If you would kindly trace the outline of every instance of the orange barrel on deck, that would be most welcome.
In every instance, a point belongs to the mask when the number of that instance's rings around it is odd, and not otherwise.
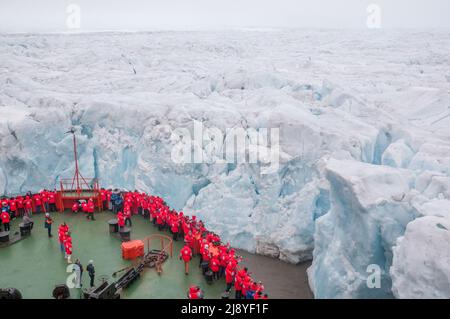
[[[121,243],[122,253],[122,258],[125,259],[130,260],[135,259],[135,258],[144,256],[144,242],[140,240],[132,240],[134,241],[129,241]]]

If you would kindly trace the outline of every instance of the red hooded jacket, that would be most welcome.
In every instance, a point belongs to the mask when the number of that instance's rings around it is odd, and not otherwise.
[[[181,249],[180,254],[180,256],[183,260],[185,262],[189,262],[192,258],[192,251],[190,247],[186,245]]]

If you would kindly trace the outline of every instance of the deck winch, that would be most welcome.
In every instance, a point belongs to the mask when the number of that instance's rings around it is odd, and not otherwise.
[[[146,253],[141,259],[137,265],[124,268],[113,273],[113,278],[119,273],[126,271],[116,282],[110,283],[104,281],[100,286],[84,291],[83,296],[84,299],[119,299],[120,297],[119,291],[126,288],[132,284],[135,280],[139,278],[141,273],[147,268],[156,268],[168,259],[169,255],[165,250],[158,250],[154,249]]]

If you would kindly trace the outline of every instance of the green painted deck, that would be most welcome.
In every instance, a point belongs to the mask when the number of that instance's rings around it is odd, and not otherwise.
[[[108,220],[115,217],[111,212],[95,213],[96,221],[90,221],[86,219],[83,213],[74,214],[70,212],[51,214],[55,221],[52,231],[54,237],[48,238],[43,222],[43,215],[32,215],[35,224],[31,236],[8,247],[0,249],[0,263],[1,267],[0,288],[13,287],[20,290],[24,298],[50,298],[55,285],[64,284],[69,273],[66,272],[67,264],[63,254],[60,250],[57,232],[58,225],[65,221],[69,225],[73,241],[73,251],[72,262],[79,258],[85,269],[90,259],[94,260],[96,271],[96,285],[100,282],[102,276],[106,276],[110,282],[118,278],[112,277],[112,273],[127,266],[132,265],[131,261],[123,260],[121,256],[121,240],[109,234]],[[199,260],[196,256],[191,263],[190,273],[187,277],[184,273],[184,265],[178,258],[179,251],[183,245],[182,241],[176,241],[174,245],[174,255],[163,264],[163,273],[160,277],[154,269],[146,269],[140,278],[128,288],[122,291],[121,298],[186,298],[186,294],[190,285],[195,284],[200,285],[205,292],[205,298],[219,298],[225,289],[224,278],[208,286],[198,267]],[[142,239],[151,234],[160,233],[149,221],[140,216],[133,216],[132,223],[131,239]],[[21,220],[14,220],[11,225],[11,232],[19,231],[18,225]],[[84,287],[89,286],[89,276],[84,271],[82,281]],[[79,298],[81,292],[77,289],[71,289],[71,298]]]

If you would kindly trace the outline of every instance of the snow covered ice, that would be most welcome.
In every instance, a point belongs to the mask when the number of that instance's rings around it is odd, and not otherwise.
[[[408,170],[400,170],[385,166],[336,160],[332,159],[327,165],[326,174],[331,186],[331,208],[329,213],[320,218],[316,224],[314,257],[313,266],[309,269],[310,281],[315,290],[316,295],[326,298],[338,297],[343,298],[357,297],[366,298],[387,297],[390,293],[390,286],[389,268],[392,263],[392,248],[397,238],[402,235],[407,224],[416,217],[417,213],[409,202],[414,182],[414,173]],[[367,285],[368,272],[366,268],[370,265],[378,265],[381,269],[381,289],[370,289]]]
[[[393,292],[396,297],[401,298],[438,298],[447,299],[450,294],[450,251],[447,246],[450,240],[450,225],[449,218],[434,216],[426,216],[417,219],[408,224],[406,231],[404,236],[399,238],[395,249],[395,256],[392,267],[390,272],[393,280]]]
[[[205,220],[207,225],[235,246],[295,263],[314,258],[309,271],[310,284],[317,298],[338,297],[425,297],[436,287],[436,296],[449,298],[448,265],[442,250],[449,251],[450,242],[440,240],[445,230],[434,226],[434,217],[447,229],[450,209],[450,83],[447,78],[450,67],[450,32],[293,30],[236,31],[0,35],[0,193],[12,194],[56,186],[60,177],[69,177],[73,169],[71,136],[63,134],[73,125],[79,130],[80,171],[86,176],[99,178],[103,186],[137,189],[163,196],[171,206]],[[280,167],[275,174],[263,175],[259,164],[175,164],[170,157],[172,147],[171,130],[182,127],[192,129],[194,119],[224,132],[229,128],[280,128]],[[378,264],[383,272],[381,290],[366,286],[367,266]],[[435,259],[426,267],[414,269],[415,258],[410,247],[419,247]],[[428,250],[430,243],[422,235],[429,231],[440,247]]]

